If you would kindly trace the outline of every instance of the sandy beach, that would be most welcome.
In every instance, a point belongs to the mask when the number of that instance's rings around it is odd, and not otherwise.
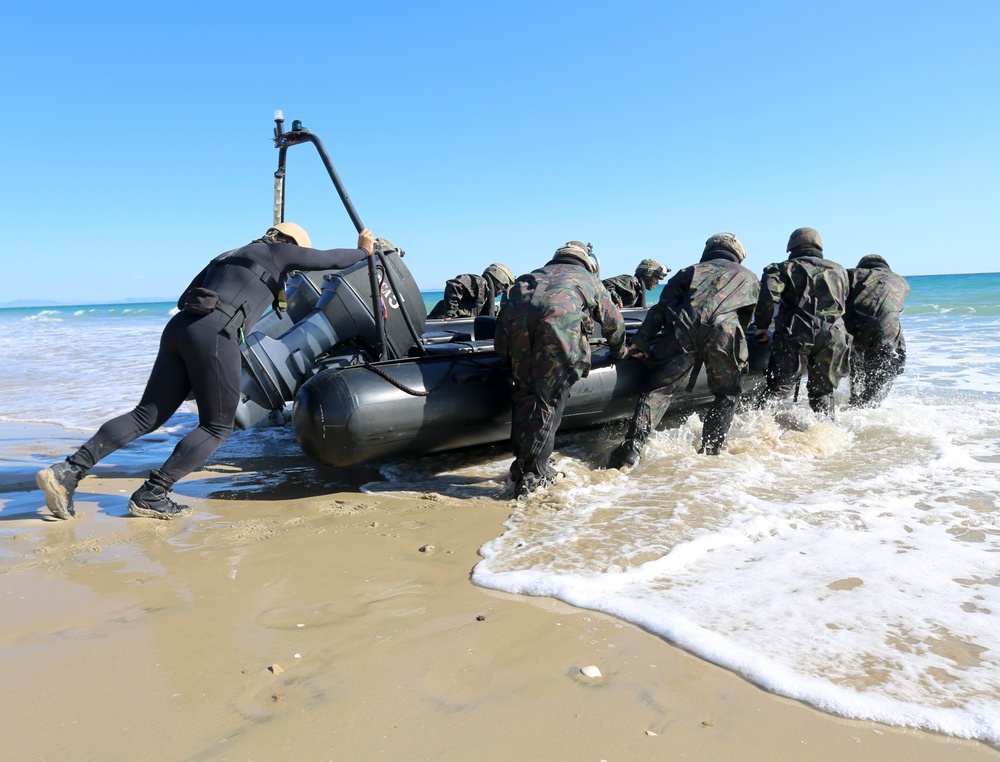
[[[229,760],[494,759],[639,760],[999,760],[1000,752],[980,743],[832,716],[771,694],[632,625],[548,599],[512,596],[478,588],[468,580],[482,544],[499,535],[515,504],[485,496],[462,500],[435,495],[364,494],[356,486],[371,474],[317,470],[307,462],[278,464],[290,477],[254,488],[253,473],[218,464],[188,478],[176,490],[196,513],[176,523],[127,517],[126,502],[140,478],[108,469],[82,483],[75,521],[52,520],[32,482],[32,459],[64,451],[71,434],[6,426],[4,433],[37,444],[5,466],[0,502],[0,597],[3,613],[0,660],[5,686],[1,709],[5,757],[29,760],[208,759]],[[586,678],[580,669],[597,665],[602,676]]]

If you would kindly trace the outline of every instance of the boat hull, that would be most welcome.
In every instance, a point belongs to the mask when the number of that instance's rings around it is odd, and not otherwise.
[[[449,344],[440,355],[321,371],[300,388],[292,412],[296,440],[307,455],[329,465],[341,467],[503,441],[510,438],[512,382],[509,371],[482,341],[461,345]],[[573,386],[559,431],[595,426],[630,417],[648,380],[648,363],[637,360],[611,361],[606,346],[594,348],[592,372]],[[712,399],[703,372],[688,389],[675,394],[671,409],[686,410],[708,403]],[[759,383],[761,367],[766,366],[766,345],[750,344],[756,349],[749,386]]]

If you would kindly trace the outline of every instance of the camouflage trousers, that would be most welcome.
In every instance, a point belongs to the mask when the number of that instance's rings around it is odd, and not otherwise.
[[[744,332],[736,321],[713,326],[702,326],[692,341],[669,333],[660,338],[652,354],[649,387],[639,398],[635,412],[630,422],[623,447],[632,450],[637,458],[651,432],[657,427],[670,406],[674,394],[682,388],[690,371],[699,363],[703,366],[707,375],[707,384],[715,398],[704,420],[702,444],[703,452],[716,455],[724,442],[734,416],[748,364],[748,347]]]
[[[551,462],[555,439],[572,386],[581,374],[574,368],[547,363],[544,355],[537,358],[513,358],[512,369],[515,384],[512,399],[512,416],[511,441],[515,458],[510,468],[510,475],[520,493],[522,485],[527,491],[551,482],[556,474]]]
[[[903,337],[897,326],[883,326],[874,325],[856,332],[853,336],[850,353],[850,362],[851,406],[878,407],[888,395],[896,376],[902,374],[905,368],[906,349]]]
[[[832,416],[834,412],[833,392],[847,371],[850,337],[840,320],[832,322],[823,322],[809,341],[777,329],[773,336],[766,376],[766,387],[761,404],[791,397],[795,386],[804,371],[807,375],[807,391],[810,407],[816,412],[825,413]]]

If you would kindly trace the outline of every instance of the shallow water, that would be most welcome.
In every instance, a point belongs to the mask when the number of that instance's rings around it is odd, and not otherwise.
[[[513,503],[505,534],[486,545],[472,578],[477,584],[517,593],[551,596],[628,620],[775,692],[847,716],[918,727],[1000,744],[1000,477],[1000,354],[995,341],[1000,323],[1000,275],[914,277],[903,323],[909,348],[907,371],[878,411],[841,410],[835,423],[814,419],[803,402],[773,414],[745,412],[738,415],[725,452],[716,459],[695,455],[701,425],[697,415],[674,418],[653,438],[641,464],[628,475],[594,468],[621,433],[613,428],[560,436],[556,460],[568,477],[526,503]],[[86,432],[135,403],[171,305],[117,307],[0,311],[0,352],[6,371],[0,380],[0,421],[43,421]],[[504,445],[387,464],[363,487],[368,491],[438,492],[457,497],[502,495],[509,454]],[[247,463],[266,451],[284,453],[289,472],[273,478],[336,481],[337,475],[295,460],[294,438],[285,428],[239,432],[212,460]],[[121,461],[162,458],[192,422],[191,414],[180,414],[158,435],[121,454]],[[258,475],[242,488],[263,488]],[[28,443],[7,443],[23,451]]]

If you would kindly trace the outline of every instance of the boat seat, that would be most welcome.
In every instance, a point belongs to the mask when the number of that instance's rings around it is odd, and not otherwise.
[[[431,332],[425,333],[422,337],[422,344],[439,344],[466,341],[472,341],[472,336],[466,332],[456,332],[442,331],[440,332]]]
[[[493,316],[480,315],[475,318],[474,323],[474,332],[475,340],[479,341],[484,340],[493,340],[495,336],[497,318]]]
[[[435,357],[440,356],[452,356],[493,353],[493,349],[492,342],[484,342],[467,341],[463,342],[454,342],[446,344],[426,345],[422,348],[425,356]]]

